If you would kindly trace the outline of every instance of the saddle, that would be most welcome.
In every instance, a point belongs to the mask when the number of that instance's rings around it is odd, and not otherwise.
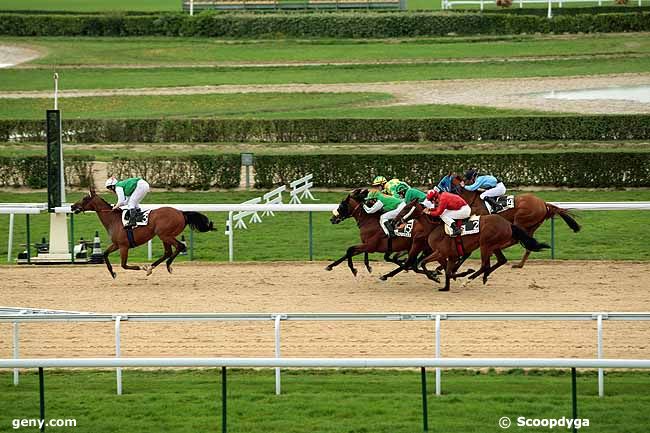
[[[457,222],[460,228],[460,237],[467,235],[477,234],[480,230],[480,216],[476,215],[473,215],[468,218]],[[445,224],[444,227],[446,235],[453,236],[450,227]]]
[[[412,236],[412,231],[415,221],[416,220],[409,220],[407,223],[396,226],[394,231],[396,237],[402,237],[411,238]]]
[[[496,213],[500,213],[507,210],[515,207],[514,195],[506,195],[497,197],[493,200],[497,206],[493,206],[488,200],[484,200],[485,205],[488,210],[490,214]]]
[[[148,219],[151,209],[149,209],[138,213],[136,220],[136,228],[139,226],[144,226],[148,225]],[[128,225],[130,217],[130,211],[131,210],[127,209],[122,211],[122,223],[125,227]]]

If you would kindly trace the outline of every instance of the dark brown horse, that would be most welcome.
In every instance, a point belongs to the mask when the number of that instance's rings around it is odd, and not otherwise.
[[[480,230],[477,234],[461,236],[460,241],[462,242],[460,251],[456,239],[444,234],[444,224],[438,218],[434,220],[423,212],[425,208],[416,201],[411,201],[398,215],[395,219],[405,221],[413,218],[423,227],[427,227],[430,234],[427,239],[429,249],[433,252],[419,261],[416,265],[426,270],[426,263],[433,261],[442,261],[446,263],[445,278],[445,286],[439,291],[448,291],[450,287],[450,279],[465,276],[472,271],[467,271],[459,274],[455,273],[456,264],[462,256],[480,248],[481,256],[481,267],[470,275],[468,279],[473,279],[483,274],[484,285],[492,272],[507,262],[501,250],[519,241],[527,249],[533,251],[539,251],[550,246],[534,239],[523,230],[498,215],[480,215]],[[419,252],[411,251],[406,264],[413,264]],[[497,263],[491,266],[490,259],[492,255],[496,255]]]
[[[330,220],[332,224],[338,224],[348,218],[355,218],[360,231],[361,244],[355,245],[348,248],[345,255],[328,265],[325,269],[329,271],[347,259],[350,270],[356,276],[357,272],[352,260],[353,256],[364,253],[364,262],[369,273],[372,271],[368,261],[368,253],[384,252],[384,260],[401,265],[396,272],[380,277],[383,280],[400,272],[406,270],[396,258],[391,258],[390,253],[410,251],[413,243],[418,243],[418,252],[426,249],[426,237],[415,238],[399,237],[394,238],[390,241],[381,228],[379,221],[379,214],[369,214],[364,211],[363,204],[368,190],[356,189],[341,202]],[[422,272],[417,269],[412,269],[416,272],[426,274],[428,278],[438,281],[435,271]]]
[[[86,196],[71,206],[71,210],[76,213],[87,211],[95,211],[111,238],[112,243],[103,253],[104,260],[111,276],[115,279],[116,275],[108,258],[109,254],[119,249],[122,268],[129,270],[145,270],[149,276],[154,268],[166,259],[167,272],[172,273],[171,264],[178,254],[186,250],[185,245],[175,238],[184,230],[187,225],[201,232],[214,230],[213,223],[204,215],[197,212],[185,212],[169,207],[162,207],[151,211],[149,215],[148,224],[133,230],[133,239],[136,246],[144,244],[155,236],[159,237],[163,243],[165,252],[163,256],[150,265],[141,266],[132,266],[127,264],[130,245],[127,234],[122,222],[122,210],[112,210],[112,206],[104,200],[91,189],[90,194]],[[172,253],[172,246],[176,248]]]
[[[532,194],[515,195],[515,207],[498,213],[501,216],[515,225],[525,230],[529,236],[533,236],[534,232],[548,219],[553,217],[559,215],[574,232],[580,231],[581,227],[570,214],[569,211],[548,203]],[[438,185],[440,189],[460,195],[472,208],[472,214],[481,215],[486,215],[490,213],[484,203],[480,198],[480,192],[476,191],[468,191],[461,185],[462,179],[459,175],[450,174],[444,178]],[[515,268],[522,268],[527,260],[531,251],[527,249],[519,263],[512,266]]]

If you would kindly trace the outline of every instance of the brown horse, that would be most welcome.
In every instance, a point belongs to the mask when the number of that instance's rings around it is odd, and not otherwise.
[[[214,231],[213,223],[204,215],[197,212],[185,212],[169,207],[162,207],[151,211],[149,215],[148,224],[133,230],[133,238],[135,246],[142,245],[157,235],[163,243],[165,251],[163,256],[150,265],[141,266],[132,266],[127,264],[129,247],[131,248],[126,231],[122,223],[122,210],[113,210],[111,205],[104,200],[91,189],[90,194],[86,196],[71,206],[71,210],[75,213],[86,211],[95,211],[111,238],[112,244],[104,251],[103,256],[108,270],[112,277],[116,279],[116,275],[108,258],[109,254],[119,249],[122,269],[131,270],[145,270],[149,276],[155,267],[165,260],[168,272],[172,273],[171,264],[178,254],[186,250],[186,246],[175,238],[181,233],[187,225],[201,232]],[[176,248],[172,253],[172,246]]]
[[[524,194],[515,196],[515,207],[498,213],[501,216],[515,225],[525,230],[529,236],[533,236],[534,232],[548,219],[553,217],[559,215],[574,232],[580,231],[581,227],[570,214],[569,211],[548,203],[537,197],[532,194]],[[461,185],[462,179],[459,175],[450,174],[444,178],[438,185],[439,188],[459,195],[468,203],[472,210],[472,214],[481,215],[486,215],[490,213],[484,203],[480,198],[480,192],[467,190]],[[531,251],[527,249],[519,263],[513,265],[513,268],[522,268],[527,260]]]
[[[348,248],[345,255],[328,265],[325,269],[329,271],[347,259],[350,270],[356,276],[357,272],[352,260],[353,256],[364,253],[364,262],[368,272],[372,272],[368,260],[368,253],[383,252],[385,260],[400,265],[396,272],[380,277],[383,280],[407,269],[402,266],[398,259],[389,257],[391,253],[412,250],[412,243],[418,243],[418,252],[426,249],[426,237],[415,238],[399,237],[389,240],[381,228],[379,221],[379,214],[369,214],[364,211],[363,204],[368,190],[356,189],[343,200],[333,214],[330,220],[332,224],[337,224],[350,217],[354,217],[360,230],[361,244],[352,246]],[[412,269],[418,273],[424,273],[429,278],[438,282],[435,271],[428,271],[424,272],[417,269]]]
[[[501,250],[519,241],[527,249],[533,251],[549,248],[548,244],[540,243],[520,228],[498,215],[480,215],[480,231],[476,234],[460,237],[461,249],[455,239],[445,234],[444,225],[438,218],[434,220],[423,212],[425,208],[415,200],[410,203],[397,215],[396,219],[404,221],[414,219],[423,227],[427,227],[430,234],[427,239],[429,247],[433,252],[419,261],[416,265],[426,270],[426,263],[433,261],[442,261],[446,263],[445,278],[445,286],[439,291],[448,291],[450,287],[450,279],[465,276],[472,271],[467,271],[459,274],[455,273],[458,260],[463,256],[479,248],[481,253],[481,267],[470,275],[468,279],[473,279],[483,274],[484,285],[492,272],[507,262]],[[407,264],[412,264],[416,259],[418,252],[411,250]],[[491,266],[490,258],[493,254],[497,256],[497,263]]]

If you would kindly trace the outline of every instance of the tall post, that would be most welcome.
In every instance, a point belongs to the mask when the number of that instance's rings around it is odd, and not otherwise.
[[[30,228],[30,215],[26,213],[26,242],[27,260],[27,264],[31,263],[31,253],[30,249],[31,245]]]
[[[152,260],[152,254],[153,256],[152,249],[152,240],[149,240],[147,243],[147,254],[148,260]]]
[[[19,359],[19,323],[14,321],[13,326],[13,359]],[[19,383],[19,369],[14,367],[13,372],[13,383],[16,387]]]
[[[193,0],[190,0],[190,11],[189,9],[190,16],[193,16],[194,14],[194,4]]]
[[[440,337],[440,315],[438,314],[435,318],[435,334],[436,338],[435,345],[435,354],[436,358],[440,358],[441,354]],[[436,394],[437,396],[441,395],[441,371],[439,367],[436,367],[435,373],[436,389]]]
[[[233,262],[234,260],[234,237],[233,216],[233,212],[229,211],[228,219],[227,224],[227,233],[229,237],[229,262]]]
[[[227,433],[227,386],[226,379],[227,381],[226,367],[224,366],[221,371],[222,381],[222,433]]]
[[[14,219],[15,215],[12,213],[13,214],[9,214],[9,228],[8,239],[7,258],[7,262],[11,262],[12,253],[13,239],[14,223]]]
[[[555,221],[554,217],[551,217],[551,259],[555,259],[555,226],[554,221]]]
[[[602,323],[603,317],[601,313],[597,317],[597,356],[600,360],[603,356],[603,334]],[[604,371],[601,367],[598,370],[598,387],[599,397],[604,397]]]
[[[45,406],[44,383],[44,375],[43,368],[40,366],[38,370],[39,374],[39,399],[41,427],[40,430],[41,432],[45,431]]]
[[[423,430],[425,433],[428,432],[428,415],[427,394],[426,367],[421,367],[421,372],[422,394],[423,426]]]
[[[71,254],[71,261],[74,265],[75,261],[75,253],[74,249],[75,245],[74,228],[74,215],[72,212],[70,215],[70,246],[69,246]]]
[[[121,316],[117,315],[115,322],[115,355],[118,359],[121,355],[121,331],[120,333]],[[122,370],[119,366],[116,369],[117,393],[117,395],[122,395]]]
[[[578,418],[577,411],[577,377],[576,368],[572,366],[572,415],[574,420]],[[577,433],[577,430],[574,422],[573,425],[573,430],[572,428],[573,433]]]
[[[279,359],[281,355],[280,353],[281,349],[280,338],[280,325],[281,315],[279,314],[275,316],[275,357]],[[276,395],[281,395],[281,377],[280,368],[276,366],[275,371],[275,391]]]
[[[47,168],[48,190],[48,211],[50,214],[49,247],[49,251],[47,255],[42,255],[43,260],[66,262],[70,259],[68,228],[65,214],[61,213],[60,214],[54,213],[54,208],[61,206],[66,199],[65,194],[64,171],[63,154],[61,132],[61,114],[59,110],[47,110],[46,115],[47,137]]]
[[[550,19],[552,18],[552,0],[548,0],[548,5],[547,18]]]
[[[309,243],[309,260],[313,262],[313,224],[312,211],[309,211],[308,214],[309,221],[308,225],[309,225],[308,233]]]

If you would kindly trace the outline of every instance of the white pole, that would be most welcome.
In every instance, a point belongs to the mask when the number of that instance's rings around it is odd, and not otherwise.
[[[548,7],[547,18],[550,19],[552,18],[552,0],[548,0]]]
[[[603,356],[603,336],[602,321],[603,317],[601,313],[597,317],[597,332],[598,338],[597,336],[598,341],[597,346],[597,356],[600,360]],[[598,368],[598,381],[599,397],[604,397],[604,372],[602,368]]]
[[[116,358],[120,358],[121,350],[120,326],[121,316],[117,316],[115,323],[115,348]],[[117,392],[117,395],[122,395],[122,369],[118,367],[116,370]]]
[[[484,9],[484,1],[482,0],[480,2],[480,10],[483,11]]]
[[[234,238],[233,217],[233,213],[234,212],[230,211],[228,217],[228,225],[229,247],[229,262],[233,262],[234,260]]]
[[[13,326],[13,359],[19,359],[19,323],[14,321]],[[19,383],[19,371],[16,367],[13,371],[13,383],[16,387]]]
[[[54,87],[55,85],[54,92],[54,109],[57,110],[58,110],[58,77],[59,79],[58,73],[55,72],[54,75]]]
[[[275,316],[275,357],[280,359],[280,347],[281,349],[280,340],[280,325],[281,315],[279,314]],[[281,382],[280,369],[279,367],[275,369],[275,391],[276,395],[281,395]]]
[[[13,237],[14,221],[14,214],[12,213],[13,214],[9,214],[9,224],[8,241],[8,245],[7,262],[11,262],[12,252]]]
[[[435,320],[435,333],[436,339],[435,346],[436,344],[435,350],[435,354],[436,358],[440,358],[441,354],[440,343],[440,315],[436,315]],[[436,390],[436,395],[441,395],[441,372],[440,368],[436,368],[435,372]]]
[[[194,14],[194,4],[193,0],[190,0],[190,16],[193,16]]]
[[[149,240],[147,244],[148,250],[148,260],[152,260],[152,240]]]

